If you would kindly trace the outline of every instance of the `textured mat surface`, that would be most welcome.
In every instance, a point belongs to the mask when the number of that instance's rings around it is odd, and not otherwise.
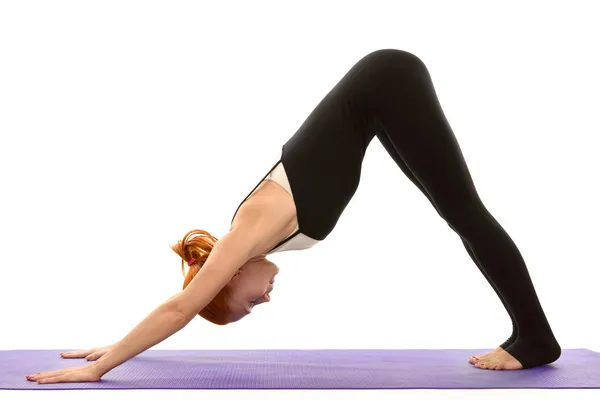
[[[481,370],[468,363],[468,358],[473,355],[486,353],[492,349],[448,350],[149,350],[108,372],[99,382],[86,383],[39,384],[25,380],[25,375],[88,364],[84,359],[61,359],[60,352],[68,349],[53,350],[18,350],[0,351],[0,389],[60,390],[65,389],[471,389],[494,388],[600,388],[600,354],[586,349],[564,349],[561,358],[553,364],[528,370],[504,371]]]

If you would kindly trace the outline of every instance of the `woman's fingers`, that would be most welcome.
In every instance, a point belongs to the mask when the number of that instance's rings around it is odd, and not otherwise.
[[[65,382],[67,381],[63,378],[59,376],[58,377],[48,378],[38,380],[37,382],[40,384],[54,383],[61,382]]]
[[[27,379],[33,381],[37,381],[41,379],[47,378],[62,374],[64,372],[60,371],[55,371],[53,372],[47,372],[39,373],[28,376],[27,375]]]
[[[36,381],[41,384],[53,383],[66,382],[71,382],[76,381],[78,380],[74,379],[74,375],[69,373],[64,373],[59,375],[55,375],[51,377],[42,378]]]
[[[65,373],[67,373],[76,369],[80,367],[70,367],[72,368],[68,368],[56,371],[47,372],[43,372],[27,376],[27,379],[36,381],[40,379],[44,379],[53,377],[61,375]]]
[[[104,352],[100,352],[98,351],[86,356],[86,360],[89,361],[94,361],[98,359],[106,353]]]
[[[61,357],[66,358],[82,358],[88,356],[93,350],[94,349],[90,350],[81,350],[65,352],[61,353]]]
[[[85,358],[89,360],[94,360],[98,358],[104,354],[109,350],[111,346],[104,346],[106,347],[101,347],[85,350],[81,350],[65,352],[61,353],[61,357],[66,358]],[[87,358],[92,356],[96,358]],[[97,356],[93,356],[93,355],[97,353]]]
[[[35,381],[42,384],[47,383],[70,382],[93,382],[101,379],[101,375],[90,365],[81,366],[50,372],[40,373],[25,377],[30,381]]]
[[[93,353],[87,356],[86,359],[89,361],[97,360],[98,359],[108,352],[112,346],[107,346],[103,347],[94,349]]]

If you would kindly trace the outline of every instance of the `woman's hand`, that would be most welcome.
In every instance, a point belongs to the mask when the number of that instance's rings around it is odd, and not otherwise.
[[[67,358],[65,359],[74,358],[84,358],[89,361],[93,361],[97,360],[109,351],[114,345],[109,346],[93,348],[88,350],[80,350],[76,351],[64,352],[60,354],[62,358]]]
[[[40,384],[66,382],[92,382],[100,380],[101,376],[93,364],[88,365],[68,368],[52,372],[43,372],[32,375],[28,375],[26,378],[30,381],[36,381]]]
[[[36,381],[42,384],[47,383],[70,382],[91,382],[100,380],[101,375],[93,365],[87,365],[68,368],[52,372],[44,372],[26,376],[27,380]],[[88,361],[94,361],[99,359],[111,349],[114,345],[111,345],[103,347],[99,347],[86,350],[79,350],[60,353],[61,357],[66,359],[73,358],[84,358]]]

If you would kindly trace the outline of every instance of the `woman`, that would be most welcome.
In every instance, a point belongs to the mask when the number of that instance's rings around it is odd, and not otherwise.
[[[253,307],[269,301],[278,267],[265,258],[273,252],[306,249],[325,239],[332,230],[358,187],[363,157],[371,140],[376,136],[403,172],[426,196],[438,213],[461,238],[468,253],[497,293],[512,319],[513,331],[509,339],[491,353],[468,360],[480,369],[513,369],[530,368],[553,362],[559,358],[561,351],[539,302],[522,256],[512,240],[481,202],[456,139],[439,103],[427,68],[419,58],[407,51],[383,49],[371,53],[361,59],[322,100],[295,134],[283,145],[281,156],[266,175],[240,205],[233,218],[230,231],[219,241],[206,231],[193,230],[172,248],[190,267],[184,282],[184,290],[160,306],[122,340],[109,347],[81,352],[64,353],[64,357],[85,357],[96,362],[87,366],[28,376],[28,379],[44,383],[67,381],[97,380],[111,369],[160,342],[182,328],[197,314],[214,323],[222,325],[236,321],[250,313]]]

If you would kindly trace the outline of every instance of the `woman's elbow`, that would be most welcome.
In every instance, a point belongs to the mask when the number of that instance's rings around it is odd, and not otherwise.
[[[171,314],[175,320],[179,320],[186,323],[193,319],[196,314],[192,309],[190,304],[185,305],[185,297],[181,295],[184,292],[181,292],[169,299],[164,305],[165,310]]]

